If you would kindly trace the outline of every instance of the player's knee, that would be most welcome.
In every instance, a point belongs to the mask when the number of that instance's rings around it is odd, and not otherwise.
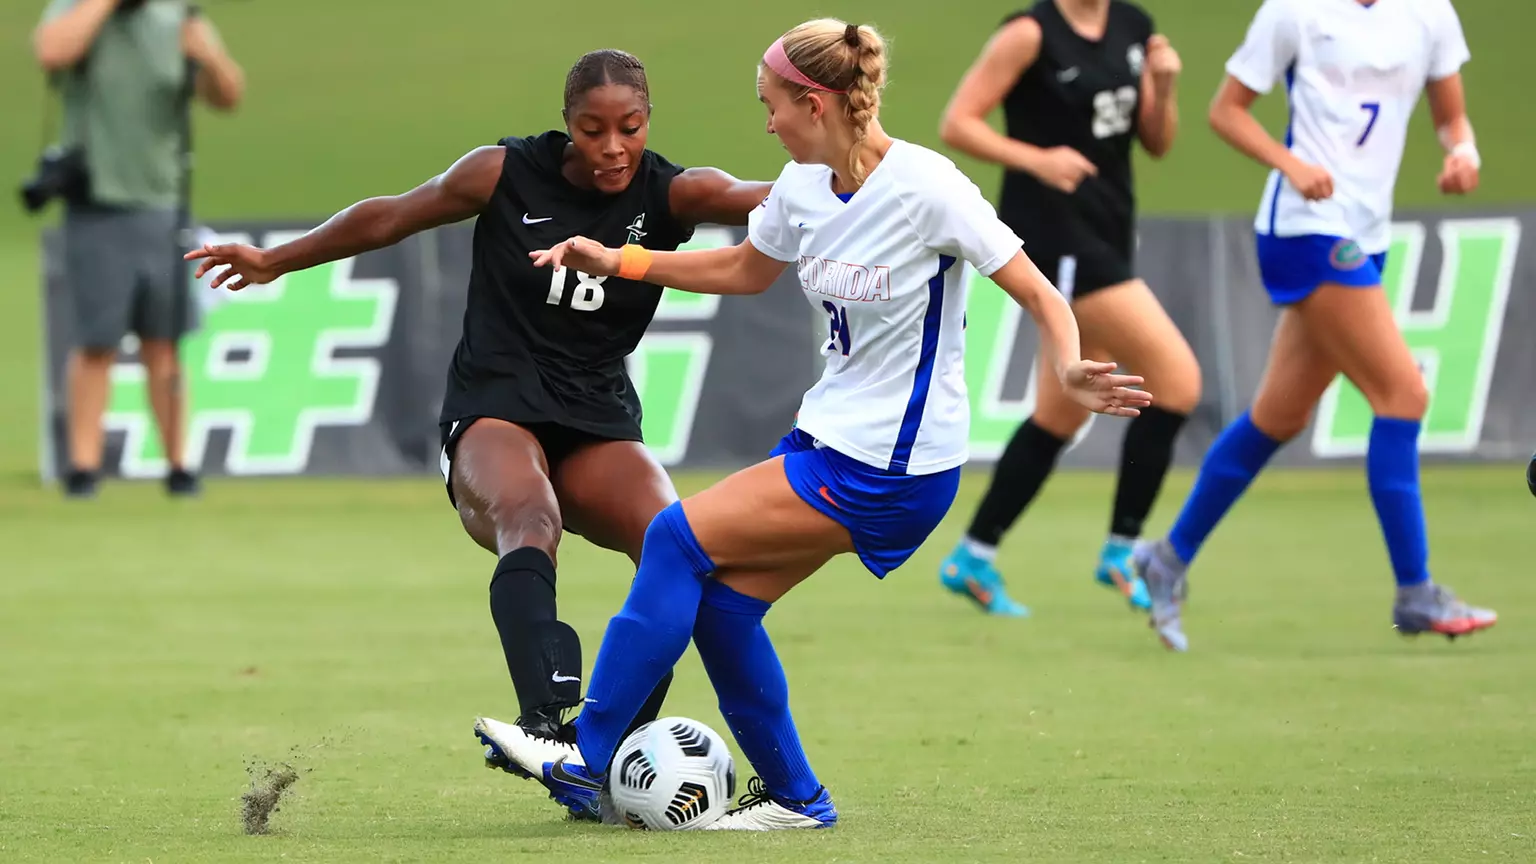
[[[524,495],[510,494],[494,498],[489,509],[492,520],[496,527],[498,554],[529,546],[541,549],[553,557],[563,530],[563,526],[557,503],[551,500],[542,500]]]
[[[1289,441],[1299,435],[1306,428],[1312,413],[1310,409],[1302,411],[1287,407],[1277,408],[1266,405],[1262,400],[1255,403],[1249,412],[1250,420],[1259,431],[1273,440],[1283,442]]]
[[[1383,393],[1369,397],[1373,413],[1377,416],[1409,420],[1421,420],[1427,411],[1429,395],[1428,390],[1421,376],[1415,375],[1397,384]]]
[[[90,367],[109,367],[116,362],[117,346],[82,345],[77,352],[79,361],[84,365]]]

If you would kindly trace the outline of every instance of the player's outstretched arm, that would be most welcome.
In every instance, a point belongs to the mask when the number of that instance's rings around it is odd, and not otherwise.
[[[1447,152],[1443,169],[1437,181],[1440,191],[1445,194],[1468,194],[1479,186],[1481,162],[1471,124],[1467,114],[1464,87],[1460,72],[1428,83],[1425,91],[1431,114],[1440,142]]]
[[[1079,332],[1071,307],[1024,252],[1020,251],[989,277],[1022,306],[1034,321],[1054,361],[1055,370],[1069,396],[1093,412],[1136,417],[1140,408],[1152,404],[1151,394],[1133,388],[1143,384],[1142,377],[1115,374],[1116,364],[1081,358]]]
[[[392,245],[415,233],[475,216],[485,208],[500,178],[505,151],[501,146],[483,146],[465,155],[442,174],[403,194],[366,199],[350,206],[300,238],[266,250],[242,244],[207,245],[186,255],[186,260],[203,260],[195,275],[199,278],[214,268],[228,267],[214,278],[210,286],[239,290],[249,284],[263,284],[288,273]]]
[[[536,266],[573,267],[592,276],[616,276],[693,293],[727,295],[745,295],[763,293],[788,265],[759,252],[747,238],[735,246],[716,249],[668,252],[646,250],[635,245],[622,250],[603,247],[599,242],[582,237],[573,237],[552,248],[529,253]]]
[[[672,180],[669,192],[669,202],[673,215],[681,221],[690,224],[710,223],[735,226],[747,225],[749,213],[761,203],[771,190],[773,184],[769,182],[742,181],[717,168],[700,167],[687,169]]]

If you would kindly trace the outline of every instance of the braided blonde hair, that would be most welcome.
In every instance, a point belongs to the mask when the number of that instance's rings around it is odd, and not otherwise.
[[[816,19],[797,26],[782,37],[785,54],[794,66],[811,80],[829,89],[843,92],[846,116],[854,131],[854,142],[848,155],[850,176],[854,184],[861,186],[867,177],[859,158],[871,123],[878,113],[882,90],[887,80],[888,55],[885,41],[873,27],[852,25],[836,19]],[[801,87],[796,95],[797,100],[811,92],[811,88]]]

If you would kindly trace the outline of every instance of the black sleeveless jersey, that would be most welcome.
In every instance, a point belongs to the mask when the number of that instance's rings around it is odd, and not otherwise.
[[[615,195],[574,186],[560,172],[569,136],[553,130],[535,137],[502,139],[505,156],[500,180],[474,228],[471,273],[461,338],[451,362],[440,422],[485,416],[521,423],[554,423],[602,437],[639,441],[641,406],[624,364],[651,323],[663,291],[659,286],[612,277],[594,277],[566,268],[535,267],[528,254],[579,234],[614,248],[631,242],[654,250],[674,250],[692,236],[692,228],[673,217],[668,198],[672,179],[684,170],[646,149],[628,189]]]
[[[1041,148],[1067,146],[1081,153],[1096,165],[1099,175],[1086,177],[1073,195],[1060,192],[1024,172],[1006,171],[998,210],[1002,218],[1027,242],[1043,243],[1064,254],[1071,254],[1084,236],[1129,254],[1133,245],[1135,210],[1131,151],[1138,127],[1141,77],[1147,42],[1153,31],[1152,19],[1141,8],[1121,0],[1111,0],[1105,34],[1095,42],[1076,33],[1052,0],[1042,0],[1029,10],[1009,17],[1004,24],[1025,16],[1033,17],[1043,31],[1039,58],[1019,79],[1003,101],[1008,136]]]

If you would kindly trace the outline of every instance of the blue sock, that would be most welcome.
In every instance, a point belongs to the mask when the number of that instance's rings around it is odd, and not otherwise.
[[[1418,441],[1421,425],[1419,421],[1377,417],[1371,428],[1366,465],[1370,493],[1388,550],[1397,585],[1404,588],[1429,581],[1426,528],[1419,486]]]
[[[1249,414],[1245,412],[1222,431],[1206,455],[1194,486],[1169,535],[1169,541],[1178,557],[1186,564],[1192,562],[1207,537],[1283,443],[1271,438],[1254,425]]]
[[[761,621],[772,604],[742,594],[717,581],[706,583],[694,630],[695,645],[718,697],[720,710],[740,748],[771,793],[793,801],[808,801],[818,794],[820,786],[808,762],[789,710],[789,692],[784,670]]]
[[[585,706],[575,722],[578,747],[591,774],[604,776],[621,739],[660,680],[679,661],[690,641],[705,579],[714,571],[714,564],[700,546],[679,504],[675,502],[656,516],[646,531],[639,569],[622,609],[609,621],[590,679]]]

